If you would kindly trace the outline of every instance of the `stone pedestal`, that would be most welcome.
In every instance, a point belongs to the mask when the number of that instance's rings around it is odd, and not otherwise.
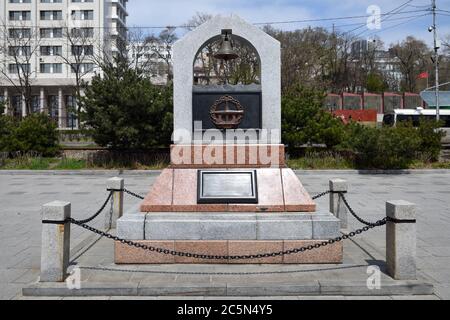
[[[153,247],[178,251],[208,255],[249,255],[261,253],[270,253],[300,248],[317,244],[340,235],[339,220],[329,213],[324,212],[314,213],[178,213],[150,213],[146,215],[130,212],[118,220],[117,232],[119,237],[132,240]],[[312,251],[290,255],[251,260],[201,260],[193,258],[177,257],[134,248],[117,242],[115,246],[115,263],[120,264],[156,264],[175,263],[256,264],[313,264],[317,263],[330,264],[337,264],[342,262],[342,242]]]
[[[257,173],[259,204],[197,204],[197,177],[198,169],[182,169],[176,168],[164,170],[158,179],[154,183],[150,192],[142,203],[140,207],[141,212],[252,212],[314,212],[316,209],[316,205],[295,174],[291,169],[283,168],[270,169],[272,168],[256,169]],[[223,168],[222,170],[233,170],[235,169]]]
[[[117,233],[120,238],[132,240],[152,247],[182,252],[226,256],[279,252],[314,245],[340,236],[340,219],[328,212],[316,212],[316,205],[296,175],[294,171],[285,167],[284,147],[251,145],[241,146],[222,146],[225,156],[229,156],[229,151],[244,150],[246,155],[244,164],[236,163],[236,158],[231,166],[222,166],[210,165],[201,158],[208,146],[172,146],[172,154],[188,154],[187,159],[200,159],[196,165],[180,164],[172,162],[170,168],[164,170],[154,183],[150,191],[138,208],[132,210],[117,221]],[[205,260],[167,255],[135,248],[117,242],[115,246],[115,263],[120,264],[214,263],[263,264],[333,264],[342,263],[342,242],[303,253],[252,260]],[[258,204],[222,203],[198,204],[198,170],[241,171],[249,168],[255,169],[257,178]],[[268,150],[277,150],[276,157],[280,161],[273,167],[261,166],[251,167],[250,158],[256,159],[262,147]]]

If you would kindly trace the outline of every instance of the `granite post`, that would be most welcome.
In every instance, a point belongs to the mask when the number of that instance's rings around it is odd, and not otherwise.
[[[117,191],[113,191],[112,200],[113,201],[112,208],[112,213],[108,210],[106,211],[105,220],[105,228],[116,228],[116,224],[118,219],[122,217],[123,213],[123,205],[124,191],[123,193],[124,185],[124,179],[122,178],[115,177],[107,180],[107,190],[119,190]]]
[[[386,203],[386,213],[388,218],[397,220],[394,222],[388,220],[386,230],[386,254],[387,272],[394,280],[416,280],[416,221],[416,207],[414,204],[401,200],[397,201],[390,201]]]
[[[71,203],[56,201],[44,205],[42,208],[42,219],[43,223],[42,230],[41,255],[41,259],[40,282],[64,282],[67,275],[67,269],[69,265],[70,251],[70,223],[65,221],[71,217]]]
[[[342,229],[347,229],[348,225],[347,209],[342,199],[338,193],[347,193],[348,189],[348,185],[346,180],[340,179],[331,179],[329,183],[331,193],[330,194],[330,212],[334,214],[341,221],[340,224]]]

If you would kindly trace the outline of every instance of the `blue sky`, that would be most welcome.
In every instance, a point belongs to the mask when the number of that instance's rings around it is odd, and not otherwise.
[[[164,0],[129,0],[128,5],[129,16],[128,21],[129,26],[156,26],[181,25],[185,23],[197,12],[201,12],[224,15],[234,13],[251,22],[259,22],[314,19],[367,15],[367,8],[371,5],[380,6],[381,12],[386,13],[404,4],[408,0]],[[420,17],[415,17],[427,12],[411,12],[383,18],[381,29],[375,34],[365,27],[358,29],[356,33],[364,32],[360,37],[372,37],[377,34],[387,45],[403,39],[408,35],[413,35],[431,43],[431,35],[427,30],[431,23],[431,15]],[[447,15],[438,15],[438,21],[440,28],[440,36],[450,35],[450,0],[437,0],[438,8],[448,11]],[[327,27],[331,30],[333,21],[303,23],[273,25],[286,31],[310,25]],[[337,20],[333,22],[339,30],[347,31],[356,27],[348,24],[364,23],[368,18],[358,18],[360,19]],[[431,0],[412,0],[407,7],[403,7],[402,11],[411,11],[420,10],[430,5]],[[149,32],[158,33],[158,30],[149,29]]]

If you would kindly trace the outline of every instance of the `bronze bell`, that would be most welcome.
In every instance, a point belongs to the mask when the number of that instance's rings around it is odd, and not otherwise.
[[[226,61],[233,60],[239,57],[239,56],[236,52],[232,47],[228,34],[225,34],[225,35],[220,48],[216,54],[214,54],[214,58]]]

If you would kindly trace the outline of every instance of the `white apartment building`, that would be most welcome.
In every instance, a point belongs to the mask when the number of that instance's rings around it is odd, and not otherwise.
[[[124,50],[127,31],[126,24],[127,13],[126,8],[128,0],[0,0],[0,99],[6,103],[5,113],[20,117],[26,116],[28,112],[44,112],[58,122],[59,128],[73,128],[77,125],[72,110],[76,110],[76,101],[74,97],[76,90],[77,78],[88,82],[98,70],[95,63],[99,60],[110,57],[119,52]]]
[[[170,62],[170,58],[172,55],[172,50],[154,40],[150,40],[148,41],[137,41],[128,44],[127,50],[128,58],[134,68],[141,71],[146,74],[154,85],[166,85],[168,82],[167,58]]]

